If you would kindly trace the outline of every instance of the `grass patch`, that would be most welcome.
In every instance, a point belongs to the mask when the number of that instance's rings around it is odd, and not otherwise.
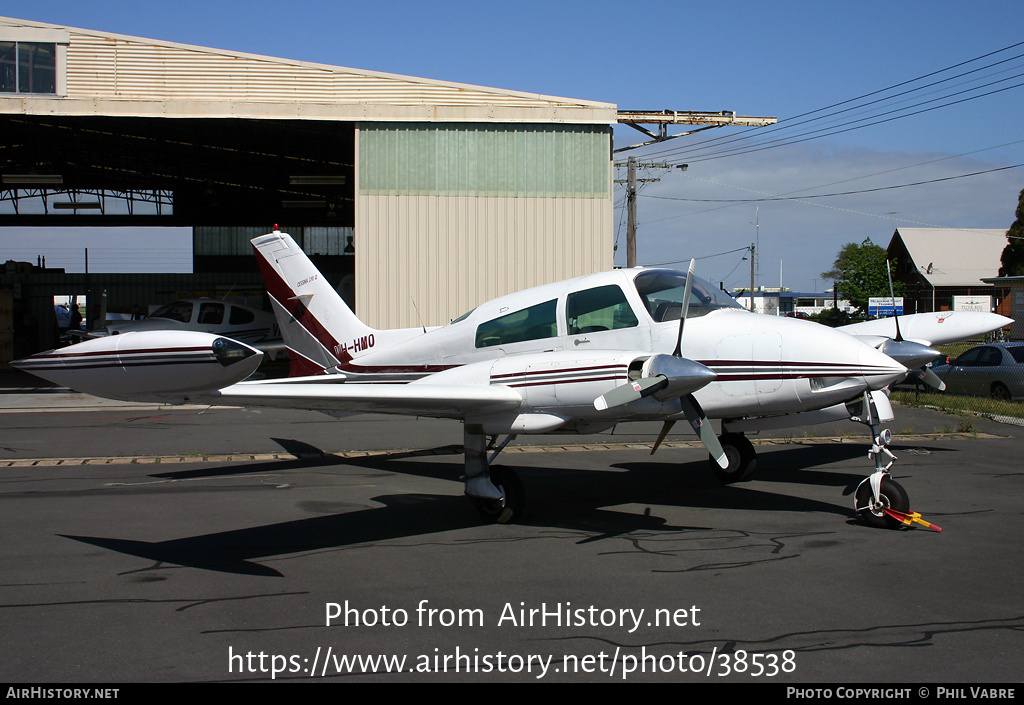
[[[919,407],[923,406],[936,407],[946,413],[970,413],[988,416],[997,415],[1008,416],[1024,419],[1024,404],[990,399],[983,397],[975,397],[956,395],[898,390],[892,392],[891,399],[894,403],[909,407]]]

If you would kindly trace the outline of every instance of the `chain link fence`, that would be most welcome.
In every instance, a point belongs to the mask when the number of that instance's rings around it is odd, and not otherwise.
[[[938,347],[945,356],[932,363],[932,370],[946,385],[945,391],[940,393],[920,382],[908,381],[894,387],[893,400],[898,403],[932,405],[951,411],[959,410],[996,417],[1002,416],[1024,419],[1024,342],[1008,342],[1003,339],[1002,331],[998,331],[982,340],[965,341]]]

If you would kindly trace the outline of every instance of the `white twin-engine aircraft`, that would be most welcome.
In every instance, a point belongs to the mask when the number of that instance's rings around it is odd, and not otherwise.
[[[287,233],[275,232],[252,240],[282,333],[293,359],[292,378],[243,382],[260,363],[261,353],[244,343],[207,333],[176,331],[126,333],[34,355],[14,366],[83,392],[121,400],[298,408],[334,412],[375,412],[458,419],[464,422],[465,491],[488,521],[509,522],[523,509],[523,487],[513,471],[490,464],[515,434],[596,433],[624,421],[663,420],[656,450],[676,420],[685,418],[710,452],[712,468],[725,483],[748,479],[756,466],[756,452],[744,432],[850,418],[871,426],[876,471],[859,485],[855,506],[867,523],[881,527],[901,525],[886,509],[909,512],[907,494],[887,473],[895,458],[886,447],[891,437],[879,424],[893,418],[885,387],[940,355],[930,345],[982,334],[1009,323],[1005,317],[985,313],[923,314],[901,317],[902,329],[913,332],[913,341],[853,325],[836,330],[807,321],[748,313],[726,294],[689,272],[638,268],[605,272],[538,287],[490,301],[445,326],[432,329],[374,330],[360,321]],[[722,434],[717,437],[708,418],[721,419]],[[495,447],[499,434],[509,438]]]

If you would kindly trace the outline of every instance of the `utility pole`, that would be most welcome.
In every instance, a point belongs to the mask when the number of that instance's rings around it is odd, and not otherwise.
[[[751,268],[750,299],[750,311],[755,312],[754,292],[755,280],[755,245],[753,242],[750,247],[751,257]]]
[[[654,163],[643,163],[637,162],[636,157],[627,157],[627,162],[616,162],[615,167],[627,167],[627,178],[625,182],[616,179],[616,183],[626,183],[627,215],[627,268],[632,268],[636,266],[636,237],[637,223],[636,216],[637,194],[637,183],[660,182],[659,178],[638,179],[636,174],[637,168],[652,168],[669,169],[673,167],[666,162]],[[688,164],[676,165],[681,170],[686,171]]]
[[[766,126],[777,123],[776,117],[754,117],[737,115],[735,111],[727,110],[713,112],[664,110],[656,111],[617,110],[617,123],[628,125],[649,137],[650,141],[612,150],[614,154],[724,126]],[[615,167],[628,167],[627,190],[628,219],[627,236],[627,267],[636,267],[636,256],[635,251],[637,182],[659,181],[659,179],[636,179],[636,167],[668,169],[672,166],[665,163],[655,164],[639,164],[634,157],[629,157],[626,163],[616,162]],[[667,128],[671,125],[701,125],[696,129],[669,135]],[[644,124],[656,125],[657,132],[647,129]],[[685,171],[689,165],[681,164],[676,167]]]
[[[759,251],[759,207],[756,207],[755,212],[755,221],[750,224],[755,224],[755,243]],[[755,273],[758,277],[760,273],[759,265],[755,260]]]
[[[632,268],[636,266],[636,201],[637,197],[636,180],[636,161],[635,157],[628,157],[627,163],[627,268]]]

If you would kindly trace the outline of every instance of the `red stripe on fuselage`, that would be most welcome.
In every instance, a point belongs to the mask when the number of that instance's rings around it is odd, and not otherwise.
[[[129,350],[112,350],[70,353],[59,351],[51,351],[34,355],[26,359],[46,360],[53,359],[93,357],[107,355],[127,355],[169,353],[211,352],[211,347],[205,346],[184,348],[161,348]]]
[[[624,370],[628,366],[621,364],[613,365],[601,365],[585,367],[567,368],[554,368],[542,370],[529,370],[490,376],[492,380],[498,380],[519,377],[560,374],[569,374],[592,371],[607,370]]]

